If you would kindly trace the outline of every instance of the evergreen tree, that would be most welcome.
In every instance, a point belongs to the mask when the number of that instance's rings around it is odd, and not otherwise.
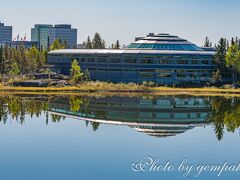
[[[10,70],[9,74],[14,76],[18,75],[20,71],[17,63],[13,63],[11,68],[11,72]]]
[[[217,82],[221,80],[221,74],[219,69],[217,69],[214,73],[213,71],[213,75],[212,78],[214,82]]]
[[[237,74],[240,73],[240,51],[239,46],[235,43],[231,45],[226,54],[226,63],[227,67],[231,68],[231,69],[233,73],[233,83],[235,83],[237,79]]]
[[[103,40],[102,39],[99,33],[95,33],[94,37],[92,41],[92,45],[93,49],[104,49],[105,47],[105,41]]]
[[[102,40],[102,49],[105,49],[106,47],[106,45],[105,40]]]
[[[78,84],[81,80],[83,76],[83,73],[81,73],[81,69],[79,65],[78,66],[78,62],[75,58],[72,63],[71,69],[70,72],[70,79],[71,77],[70,82],[73,84]]]
[[[217,65],[218,70],[220,71],[220,76],[224,78],[228,78],[226,77],[229,76],[230,72],[228,68],[226,66],[226,60],[225,60],[227,49],[227,40],[225,38],[221,38],[218,42],[218,44],[214,47],[216,48],[215,61]]]
[[[229,44],[229,40],[227,40],[227,49],[229,49],[230,45]]]
[[[42,51],[38,51],[38,56],[36,60],[38,70],[42,69],[45,64],[47,64],[47,54],[46,56],[47,52],[46,50],[40,50]]]
[[[204,47],[212,47],[212,43],[210,41],[208,37],[205,38]]]
[[[51,52],[52,50],[65,49],[67,48],[67,42],[66,41],[62,42],[61,39],[56,39],[51,46],[50,48]]]
[[[3,69],[4,65],[3,67],[4,60],[3,55],[3,48],[1,45],[0,50],[0,74],[3,75],[4,70]]]
[[[84,73],[84,78],[86,81],[90,80],[90,73],[88,69],[86,69]]]
[[[116,42],[115,49],[120,49],[120,43],[118,39]]]
[[[8,72],[10,61],[12,52],[11,54],[11,48],[10,48],[6,45],[4,45],[3,52],[3,57],[2,61],[3,59],[2,64],[2,75],[3,75]]]
[[[234,45],[235,43],[235,41],[233,37],[231,39],[231,45]]]
[[[92,42],[89,36],[88,36],[87,40],[85,44],[85,48],[88,49],[92,49],[93,48],[92,43]]]
[[[120,48],[120,44],[118,39],[116,42],[116,43],[111,45],[111,48],[114,49],[119,49]]]
[[[17,65],[19,69],[21,74],[27,74],[33,72],[40,71],[42,68],[47,62],[46,63],[47,55],[47,51],[45,50],[40,50],[38,49],[34,46],[28,49],[25,49],[23,45],[21,45],[15,48],[9,48],[6,44],[4,47],[0,47],[0,74],[5,75],[9,74],[12,69],[12,67]]]
[[[37,48],[33,47],[29,48],[31,49],[26,50],[26,59],[28,63],[27,64],[28,70],[27,68],[28,73],[31,68],[31,72],[35,72],[38,68],[38,62],[37,62],[39,59],[39,52]]]

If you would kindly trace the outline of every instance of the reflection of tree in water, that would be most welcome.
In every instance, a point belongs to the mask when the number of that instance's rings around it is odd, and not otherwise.
[[[60,122],[61,120],[65,120],[65,117],[63,116],[52,114],[51,115],[52,122],[57,123],[55,122]]]
[[[48,124],[48,103],[52,100],[48,96],[47,99],[43,101],[40,99],[21,97],[22,96],[8,95],[10,96],[0,97],[0,121],[5,124],[8,120],[8,116],[18,121],[22,124],[25,120],[25,116],[28,115],[31,117],[40,117],[44,112],[46,115],[46,124]],[[212,122],[217,139],[220,140],[223,138],[225,129],[229,132],[235,132],[240,126],[240,99],[238,98],[211,97],[209,97],[212,110],[210,121]],[[75,113],[81,113],[82,116],[92,114],[90,106],[90,101],[92,97],[82,96],[71,96],[67,99],[69,100],[70,110]],[[51,114],[50,119],[54,122],[61,122],[61,120],[64,120],[64,117],[62,116]],[[86,121],[86,125],[91,125],[93,130],[96,131],[99,127],[100,123],[94,122],[88,123],[90,122]]]
[[[98,131],[97,130],[99,127],[100,123],[96,122],[91,122],[92,127],[94,131]]]
[[[225,98],[217,97],[216,97],[211,99],[211,105],[212,109],[211,120],[213,122],[214,128],[215,133],[219,141],[220,140],[223,138],[224,132],[224,113],[222,113],[226,110],[224,108],[228,107],[223,105],[227,103],[227,101]]]
[[[211,102],[212,111],[211,118],[211,122],[213,123],[216,136],[217,136],[218,140],[220,140],[223,138],[224,132],[225,127],[227,131],[232,132],[233,132],[240,127],[240,100],[236,98],[212,97],[210,102]]]
[[[91,114],[91,110],[89,109],[90,99],[89,97],[75,96],[70,96],[69,98],[70,110],[76,114],[76,113],[81,112],[83,114]],[[100,123],[94,122],[92,122],[91,124],[92,126],[92,128],[95,132],[99,127]],[[89,121],[86,121],[86,125],[88,128],[89,122]]]
[[[31,117],[35,116],[39,117],[42,113],[45,113],[48,109],[48,103],[43,101],[39,101],[32,99],[28,98],[24,98],[17,96],[9,95],[11,96],[0,97],[0,107],[1,105],[0,113],[0,121],[2,121],[3,119],[4,123],[6,123],[8,114],[13,119],[20,120],[21,125],[23,122],[24,124],[25,116],[28,115]]]
[[[44,113],[46,118],[46,124],[48,124],[49,118],[48,110],[49,108],[50,97],[44,100],[26,97],[23,97],[15,95],[11,95],[2,97],[1,95],[0,100],[0,122],[6,123],[8,119],[8,115],[9,116],[17,121],[21,124],[23,124],[25,120],[25,118],[28,114],[32,119],[34,116],[39,117]],[[90,102],[88,97],[76,96],[70,96],[69,99],[70,109],[75,113],[80,112],[88,114],[90,113],[90,111],[88,107]],[[53,114],[50,115],[51,122],[58,123],[66,119],[64,118],[66,117]],[[93,130],[95,131],[99,128],[99,123],[91,123]],[[86,121],[86,125],[90,122]]]
[[[76,96],[70,96],[69,100],[70,106],[70,110],[75,113],[78,112],[81,108],[81,106],[83,103],[82,97]]]
[[[8,118],[7,115],[7,104],[6,106],[7,102],[6,104],[6,99],[5,99],[1,97],[0,100],[0,121],[2,122],[3,120],[4,124],[6,123]]]

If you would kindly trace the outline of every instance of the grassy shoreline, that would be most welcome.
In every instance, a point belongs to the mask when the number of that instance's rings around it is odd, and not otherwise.
[[[226,88],[207,87],[199,88],[183,88],[161,87],[150,87],[142,85],[131,84],[117,84],[101,82],[87,82],[89,83],[84,83],[77,86],[57,87],[18,87],[6,86],[0,85],[0,93],[22,93],[43,94],[47,93],[50,94],[54,94],[58,93],[58,94],[91,93],[98,93],[133,94],[141,94],[164,95],[170,94],[183,95],[229,95],[240,96],[240,89]]]

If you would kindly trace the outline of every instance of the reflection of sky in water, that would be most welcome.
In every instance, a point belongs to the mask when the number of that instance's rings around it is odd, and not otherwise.
[[[218,141],[211,126],[203,127],[197,127],[184,133],[173,137],[163,138],[159,138],[148,136],[133,129],[125,126],[105,125],[100,125],[98,130],[94,133],[90,125],[87,129],[84,121],[67,118],[63,122],[45,124],[45,115],[40,117],[31,119],[27,116],[26,121],[23,125],[17,124],[14,120],[8,121],[6,125],[1,124],[0,129],[1,140],[0,141],[0,179],[6,179],[10,180],[15,179],[109,179],[159,179],[164,177],[164,179],[183,179],[179,173],[171,173],[171,174],[155,172],[145,173],[135,173],[131,171],[131,165],[133,161],[137,162],[145,156],[157,157],[164,162],[169,160],[174,164],[179,164],[183,158],[187,158],[195,165],[200,162],[221,163],[227,160],[231,162],[238,162],[238,153],[240,149],[239,132],[231,133],[225,132],[223,140]],[[237,178],[238,173],[232,173],[227,176],[222,176],[217,179]],[[210,178],[203,174],[198,179],[208,179]],[[215,174],[212,178],[216,178]]]
[[[238,109],[239,101],[236,101],[236,105],[225,108],[227,100],[222,99],[194,98],[165,97],[149,100],[150,99],[123,98],[97,99],[91,99],[92,103],[85,99],[73,97],[69,104],[69,98],[57,99],[52,103],[51,108],[56,108],[57,112],[67,112],[71,115],[77,114],[71,112],[71,108],[78,109],[81,102],[81,110],[77,110],[79,114],[91,118],[86,112],[91,112],[94,117],[111,120],[115,123],[120,121],[144,123],[149,122],[162,125],[177,124],[185,125],[189,123],[193,125],[193,128],[188,129],[182,133],[178,133],[174,136],[164,137],[161,138],[148,135],[144,132],[138,132],[135,128],[143,127],[136,125],[131,127],[127,126],[101,124],[95,132],[90,122],[87,128],[85,121],[68,117],[64,120],[53,123],[49,114],[48,126],[46,123],[46,114],[42,113],[39,117],[26,115],[25,121],[22,125],[9,115],[6,124],[0,121],[0,179],[13,180],[21,179],[25,180],[32,179],[36,180],[49,179],[53,180],[78,179],[132,179],[184,179],[181,173],[176,171],[170,173],[154,172],[149,172],[141,173],[132,171],[132,163],[141,161],[144,157],[149,156],[160,159],[160,163],[164,163],[169,160],[176,168],[185,157],[189,162],[196,166],[200,163],[209,164],[217,164],[224,163],[225,160],[232,164],[239,163],[238,154],[240,149],[239,132],[237,125],[235,133],[224,131],[224,135],[222,140],[218,141],[212,124],[206,119],[211,111],[211,106],[215,106],[223,113],[228,112],[229,107]],[[234,179],[238,179],[238,173],[232,173],[224,174],[218,178],[215,173],[211,173],[202,173],[197,179]],[[25,102],[18,99],[11,107],[13,111],[17,104]],[[185,179],[192,179],[193,172],[189,177]],[[169,114],[168,116],[162,116],[162,113]],[[217,115],[214,120],[220,120]],[[10,103],[15,99],[12,99],[7,102]],[[89,108],[84,108],[87,103]],[[198,123],[205,125],[200,127]],[[161,126],[160,131],[165,129]],[[230,98],[228,105],[232,102]]]

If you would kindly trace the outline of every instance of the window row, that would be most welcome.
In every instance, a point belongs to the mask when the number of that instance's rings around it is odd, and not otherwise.
[[[177,60],[163,59],[159,60],[147,59],[139,59],[139,63],[142,64],[202,64],[207,65],[211,64],[211,61],[209,60]],[[80,62],[78,63],[95,63],[93,62],[100,63],[121,63],[121,58],[109,59],[110,60],[103,58],[99,58],[95,60],[94,58],[82,58],[80,59],[76,59]],[[127,58],[122,61],[125,63],[130,64],[134,64],[138,63],[138,60],[136,59],[131,58]]]

